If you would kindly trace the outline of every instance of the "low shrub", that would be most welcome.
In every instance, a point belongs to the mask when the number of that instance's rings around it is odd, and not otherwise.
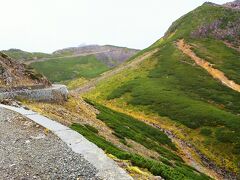
[[[211,136],[212,134],[212,130],[208,128],[202,128],[200,132],[202,135],[207,136]]]
[[[89,130],[97,134],[99,132],[98,129],[97,129],[94,127],[88,124],[83,125]]]
[[[180,179],[188,179],[194,177],[194,179],[198,180],[202,180],[209,179],[206,175],[200,174],[196,171],[181,163],[178,163],[178,166],[173,167],[169,166],[163,162],[158,161],[140,156],[140,155],[127,152],[120,149],[110,142],[106,141],[103,137],[99,136],[91,131],[87,128],[86,127],[79,124],[72,124],[71,127],[74,130],[78,132],[84,136],[90,141],[94,143],[99,147],[105,151],[105,152],[113,155],[120,159],[124,160],[128,160],[131,161],[132,165],[147,169],[153,174],[157,176],[160,176],[166,179],[175,179],[173,180]]]

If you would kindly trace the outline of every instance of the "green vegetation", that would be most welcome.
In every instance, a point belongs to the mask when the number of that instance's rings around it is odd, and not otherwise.
[[[98,133],[98,129],[97,129],[94,127],[90,125],[86,124],[84,126],[89,130],[93,132],[94,133]]]
[[[74,124],[70,127],[84,136],[89,140],[94,143],[99,147],[103,149],[105,152],[113,155],[120,159],[128,160],[135,166],[143,168],[147,168],[153,175],[160,176],[166,179],[197,179],[201,180],[210,178],[205,175],[198,172],[192,168],[183,163],[178,157],[177,160],[171,160],[166,158],[164,153],[164,158],[154,159],[146,158],[137,154],[130,153],[126,151],[120,149],[110,142],[106,141],[105,139],[94,132],[85,126],[78,124]],[[154,141],[156,142],[156,148],[157,146],[161,147],[160,144],[171,144],[170,146],[174,147],[166,136],[162,132],[136,120],[133,118],[105,107],[95,103],[95,106],[100,112],[99,118],[105,122],[106,122],[109,127],[111,126],[113,130],[117,133],[121,134],[122,138],[127,137],[139,142],[138,140],[145,141],[149,138],[150,143]],[[130,131],[127,135],[123,135],[125,134],[127,129]],[[143,130],[143,135],[138,131]],[[116,122],[120,120],[124,123]],[[163,147],[164,150],[170,151]],[[141,139],[145,136],[145,140]],[[147,146],[144,142],[140,142]],[[119,125],[122,127],[117,127]],[[135,128],[132,130],[133,126]]]
[[[80,87],[87,82],[88,82],[88,79],[81,77],[82,78],[72,79],[74,80],[61,81],[61,83],[65,84],[68,88],[69,90],[73,90],[79,88]]]
[[[27,60],[25,61],[30,60],[44,58],[48,58],[53,56],[50,54],[43,53],[37,52],[32,53],[24,51],[17,49],[9,49],[11,50],[2,51],[6,54],[12,58],[18,60]]]
[[[239,134],[237,134],[233,131],[231,131],[225,128],[218,128],[215,133],[217,140],[218,140],[225,143],[234,143],[234,142],[238,143],[240,139]]]
[[[39,62],[32,63],[31,66],[46,76],[50,81],[57,82],[84,77],[85,78],[91,78],[95,77],[108,70],[110,69],[106,65],[97,60],[95,56],[79,56],[81,57],[62,58],[58,58],[47,61]]]
[[[201,134],[207,136],[211,136],[212,134],[212,130],[208,128],[202,128],[200,132]]]
[[[154,69],[150,71],[147,77],[138,78],[124,82],[119,82],[123,84],[118,88],[114,88],[107,97],[107,100],[119,98],[127,93],[131,95],[131,98],[127,99],[127,103],[137,106],[142,105],[146,106],[149,110],[157,113],[161,116],[166,116],[173,120],[180,122],[190,128],[196,129],[205,126],[209,126],[213,127],[224,126],[231,131],[231,135],[237,138],[226,139],[227,134],[220,131],[216,139],[222,142],[232,144],[229,146],[238,146],[240,134],[238,130],[240,127],[240,118],[237,114],[240,110],[236,107],[240,107],[240,97],[239,93],[233,91],[222,85],[213,79],[203,70],[181,62],[182,61],[191,61],[186,57],[184,57],[172,44],[166,44],[156,56],[158,60],[158,64]],[[223,105],[224,109],[219,105]]]
[[[235,11],[219,6],[214,6],[207,3],[206,3],[201,6],[187,14],[183,16],[173,23],[171,27],[167,30],[166,36],[169,36],[171,33],[175,33],[174,36],[175,39],[183,38],[186,40],[193,40],[192,36],[191,38],[191,33],[201,26],[206,25],[207,25],[216,21],[217,20],[221,20],[222,23],[220,28],[223,29],[230,23],[238,21],[240,15],[240,11]],[[207,38],[211,38],[210,36]]]
[[[125,138],[132,139],[132,140],[141,144],[146,147],[146,148],[151,149],[166,157],[170,160],[174,160],[181,161],[183,160],[181,158],[177,156],[169,150],[166,148],[169,148],[173,150],[177,150],[175,146],[167,136],[162,132],[157,129],[150,126],[142,122],[124,114],[114,111],[101,105],[96,103],[92,103],[101,113],[97,115],[97,118],[101,120],[106,123],[107,126],[114,130],[115,135],[121,139],[125,140]]]
[[[222,41],[217,40],[210,36],[206,38],[192,38],[191,33],[201,26],[206,25],[220,19],[223,23],[221,28],[225,28],[226,22],[231,22],[239,18],[239,12],[225,9],[221,7],[205,4],[174,22],[164,37],[145,50],[138,53],[135,57],[157,48],[159,49],[157,53],[133,70],[129,69],[121,73],[114,76],[98,85],[94,90],[84,96],[87,98],[98,103],[108,104],[122,109],[138,111],[142,111],[146,114],[157,114],[161,117],[166,117],[172,120],[170,123],[177,122],[191,129],[187,132],[199,132],[198,135],[208,141],[208,147],[204,147],[198,142],[197,137],[190,137],[193,142],[197,142],[196,146],[202,148],[206,155],[211,154],[210,158],[231,171],[239,172],[238,163],[240,159],[240,131],[240,94],[225,86],[215,79],[200,67],[195,65],[193,60],[183,54],[176,46],[175,42],[183,38],[187,43],[192,45],[195,53],[199,56],[214,64],[215,67],[224,72],[227,77],[239,83],[239,71],[240,67],[239,52],[226,46]],[[103,114],[98,117],[101,119],[119,134],[124,137],[129,136],[121,129],[119,130],[120,119],[111,117],[111,121],[103,116],[108,116]],[[113,125],[113,119],[117,119],[118,125]],[[226,163],[221,161],[223,155],[227,159]],[[218,148],[222,146],[227,147],[222,150]]]
[[[222,41],[221,41],[208,38],[204,39],[195,40],[194,43],[193,49],[198,56],[203,58],[214,65],[213,67],[218,69],[225,73],[228,77],[229,79],[233,80],[237,83],[240,84],[239,72],[240,62],[240,57],[239,52],[226,46]]]
[[[240,126],[239,122],[240,118],[232,113],[214,106],[214,104],[221,104],[226,102],[226,107],[229,106],[229,109],[233,111],[240,112],[235,107],[227,105],[229,101],[233,102],[235,105],[240,103],[240,97],[238,93],[228,89],[210,77],[204,70],[184,64],[180,60],[185,61],[189,61],[189,59],[181,54],[173,45],[168,44],[157,54],[158,64],[155,69],[149,72],[148,77],[139,78],[126,82],[118,88],[113,90],[108,96],[108,100],[118,98],[127,93],[131,94],[132,98],[128,100],[128,103],[135,105],[144,105],[149,107],[149,109],[153,110],[163,116],[167,116],[174,120],[176,120],[191,128],[198,128],[202,126],[211,126],[224,125],[236,131]],[[214,102],[211,104],[207,102]]]

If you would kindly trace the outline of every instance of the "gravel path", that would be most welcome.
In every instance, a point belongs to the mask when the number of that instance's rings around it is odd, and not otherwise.
[[[32,179],[78,179],[82,180],[89,179],[99,179],[95,176],[97,172],[95,168],[82,157],[78,154],[74,153],[66,144],[50,132],[31,121],[11,111],[1,108],[0,109],[0,175],[0,179],[25,179],[23,180]]]

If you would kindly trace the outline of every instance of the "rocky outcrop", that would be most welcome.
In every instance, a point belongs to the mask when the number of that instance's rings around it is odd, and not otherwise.
[[[49,87],[51,84],[44,76],[36,72],[32,69],[24,64],[11,58],[5,54],[1,52],[0,53],[0,87],[3,88],[8,88],[22,86],[28,86],[41,85],[45,87]]]
[[[139,51],[137,50],[125,48],[113,48],[113,49],[108,51],[96,54],[96,57],[97,59],[110,67],[113,67],[120,64],[124,62],[134,55]]]
[[[240,9],[240,0],[235,0],[235,1],[224,4],[223,6],[234,9]]]
[[[225,22],[225,20],[223,19],[219,19],[209,24],[202,25],[190,34],[194,38],[205,38],[209,37],[209,36],[219,40],[227,41],[227,42],[232,44],[237,47],[240,46],[240,33],[239,35],[240,29],[240,16],[238,19],[231,21]]]
[[[24,64],[11,58],[4,53],[0,52],[0,101],[7,99],[24,99],[38,101],[48,101],[53,102],[63,101],[67,100],[68,92],[67,87],[63,85],[53,85],[42,75],[36,72]]]

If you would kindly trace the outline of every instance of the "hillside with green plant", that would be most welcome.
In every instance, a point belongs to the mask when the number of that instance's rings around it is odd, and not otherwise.
[[[204,69],[197,65],[195,61],[178,47],[177,42],[183,39],[185,43],[191,47],[191,50],[198,59],[202,59],[210,63],[210,67],[221,71],[230,81],[240,84],[240,55],[239,50],[240,28],[239,24],[240,20],[240,11],[223,6],[216,5],[211,3],[204,3],[204,4],[176,21],[172,25],[163,37],[148,48],[140,52],[128,61],[134,61],[139,57],[145,53],[154,52],[152,56],[136,66],[127,69],[99,83],[94,89],[83,96],[92,101],[106,106],[107,107],[132,116],[140,120],[144,120],[151,124],[157,125],[171,132],[188,143],[192,144],[197,149],[198,155],[201,154],[214,164],[214,167],[222,169],[222,176],[229,178],[238,176],[240,173],[239,165],[240,157],[240,108],[240,93],[226,86],[221,80],[214,77]],[[103,119],[100,113],[100,118],[118,133],[120,137],[128,136],[128,132],[118,128],[114,123],[121,122],[122,118],[115,122],[111,122],[105,114]],[[200,161],[204,159],[200,157]]]
[[[50,81],[55,82],[65,81],[80,78],[84,78],[86,79],[95,77],[106,71],[110,69],[107,65],[97,60],[95,56],[93,55],[88,55],[90,56],[69,57],[52,59],[47,61],[37,62],[32,63],[31,66],[32,67],[46,76]]]
[[[181,157],[179,152],[181,152],[166,134],[160,130],[123,113],[120,113],[95,102],[87,101],[87,103],[78,95],[71,94],[67,102],[57,103],[25,102],[25,105],[49,118],[54,118],[55,120],[67,125],[71,128],[87,138],[90,141],[94,143],[99,147],[103,149],[108,156],[112,158],[131,174],[134,179],[154,179],[154,176],[159,176],[165,179],[200,179],[198,180],[211,179],[204,173],[187,164]]]
[[[159,156],[151,157],[145,157],[138,154],[136,150],[135,153],[126,152],[128,151],[121,149],[115,145],[99,135],[97,129],[90,127],[86,125],[85,126],[78,124],[74,124],[70,127],[75,130],[81,134],[101,148],[106,152],[120,159],[130,161],[133,166],[135,166],[146,169],[151,173],[156,176],[160,176],[166,179],[200,179],[198,180],[210,179],[209,177],[202,173],[187,165],[177,154],[177,148],[165,134],[161,131],[127,115],[114,111],[108,108],[96,103],[91,104],[101,112],[97,116],[98,119],[102,121],[110,128],[114,131],[113,134],[118,138],[120,142],[130,147],[132,146],[127,142],[127,139],[133,140],[135,142],[140,144],[148,149],[156,152]]]
[[[110,69],[123,63],[132,56],[136,54],[140,50],[108,45],[103,46],[95,45],[87,45],[89,46],[67,48],[56,51],[50,54],[43,53],[37,52],[28,52],[17,49],[11,49],[2,51],[10,57],[14,59],[22,61],[27,64],[34,68],[39,72],[43,74],[50,80],[53,82],[61,82],[66,84],[73,88],[78,86],[92,78],[98,76],[102,73]]]
[[[45,53],[37,52],[31,52],[23,51],[19,49],[11,49],[2,51],[4,53],[11,57],[11,58],[19,60],[26,61],[36,59],[44,58],[48,58],[53,56],[54,55]]]

